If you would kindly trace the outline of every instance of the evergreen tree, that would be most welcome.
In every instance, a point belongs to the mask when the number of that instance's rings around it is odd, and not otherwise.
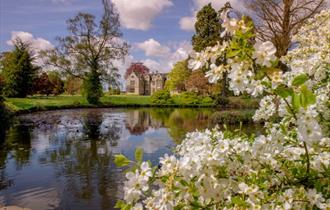
[[[199,52],[203,50],[208,46],[213,46],[220,40],[221,26],[219,18],[217,13],[210,3],[209,4],[203,7],[197,14],[197,20],[195,24],[195,28],[196,34],[192,37],[192,41],[193,49],[197,52]]]
[[[2,64],[3,72],[5,79],[4,94],[9,97],[18,97],[23,98],[32,93],[33,87],[33,83],[38,68],[32,64],[33,59],[29,52],[29,45],[25,43],[18,39],[15,42],[15,47],[13,51],[5,54],[2,60]]]

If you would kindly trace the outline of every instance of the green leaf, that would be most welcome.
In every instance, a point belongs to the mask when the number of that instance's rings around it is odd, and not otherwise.
[[[118,200],[115,205],[114,208],[119,208],[120,209],[125,206],[126,206],[125,202],[122,200]]]
[[[292,82],[292,84],[293,86],[298,87],[306,82],[309,78],[306,74],[302,74],[297,76],[296,76]]]
[[[265,73],[264,71],[258,71],[256,74],[255,78],[256,80],[260,80],[264,78],[266,74]]]
[[[292,95],[293,94],[293,90],[292,89],[287,87],[283,85],[278,86],[275,90],[275,93],[281,97],[283,98],[287,98],[287,97]]]
[[[232,198],[232,203],[240,206],[246,206],[246,204],[244,200],[240,197],[238,196],[236,196]]]
[[[300,98],[299,94],[295,94],[295,92],[292,96],[292,105],[294,110],[299,110],[300,106],[301,108]]]
[[[184,186],[188,186],[189,185],[188,182],[187,182],[184,180],[180,180],[181,185]]]
[[[313,92],[308,89],[307,86],[303,85],[301,88],[301,92],[300,99],[301,104],[305,109],[308,105],[315,104],[316,102],[316,97],[313,93]]]
[[[226,58],[231,58],[237,56],[240,52],[240,50],[230,50],[232,51],[228,52],[226,56],[228,57]]]
[[[114,161],[117,167],[123,167],[128,165],[131,161],[124,156],[125,155],[119,154],[121,155],[115,155],[115,161]]]
[[[143,158],[143,149],[138,147],[137,149],[136,147],[135,154],[135,160],[138,162],[142,162]]]

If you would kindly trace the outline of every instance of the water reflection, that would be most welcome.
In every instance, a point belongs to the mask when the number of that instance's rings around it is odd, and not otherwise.
[[[24,206],[35,210],[44,209],[112,209],[117,199],[122,196],[123,172],[114,166],[113,155],[117,153],[122,153],[133,159],[135,147],[142,147],[145,152],[144,158],[152,160],[156,164],[159,156],[169,153],[175,144],[181,142],[186,132],[213,126],[208,122],[213,110],[207,109],[81,109],[79,110],[68,110],[43,112],[26,115],[19,117],[16,122],[8,131],[5,139],[0,145],[0,204]]]

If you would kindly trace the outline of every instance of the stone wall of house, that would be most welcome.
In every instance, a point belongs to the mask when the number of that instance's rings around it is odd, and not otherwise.
[[[143,80],[142,80],[134,73],[132,73],[126,80],[126,90],[128,94],[143,95],[144,93],[144,87]]]
[[[164,89],[165,85],[166,77],[166,75],[159,73],[150,74],[146,75],[137,75],[137,74],[133,72],[126,80],[126,91],[128,94],[143,95],[151,95],[156,91]]]

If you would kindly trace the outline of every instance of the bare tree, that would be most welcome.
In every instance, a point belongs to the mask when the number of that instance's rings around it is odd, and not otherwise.
[[[254,15],[255,21],[257,34],[259,39],[263,41],[267,40],[271,40],[277,49],[277,56],[282,56],[286,54],[292,43],[291,40],[293,35],[295,35],[300,27],[307,19],[312,17],[325,7],[326,4],[326,0],[248,0],[246,3],[247,7],[254,12],[253,17]]]

